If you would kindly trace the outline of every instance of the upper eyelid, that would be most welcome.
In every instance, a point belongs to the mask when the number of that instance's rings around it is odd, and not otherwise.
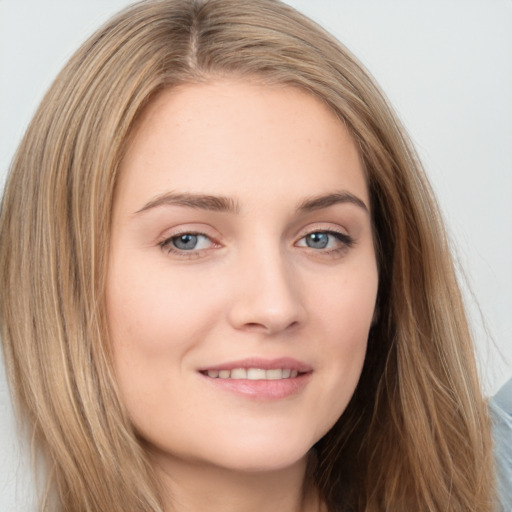
[[[317,233],[322,233],[334,235],[339,235],[347,237],[351,236],[343,230],[334,229],[330,228],[332,229],[315,229],[307,231],[300,235],[299,236],[298,238],[301,239],[307,236]]]
[[[158,243],[161,244],[167,243],[184,235],[202,236],[208,239],[213,244],[218,244],[218,242],[211,236],[206,233],[198,231],[188,230],[182,231],[165,236],[162,237]]]
[[[316,229],[318,230],[313,230],[305,233],[304,235],[299,237],[296,243],[302,240],[308,236],[317,233],[324,233],[333,236],[338,239],[341,243],[345,243],[347,245],[351,245],[355,243],[354,238],[350,235],[341,231],[330,229]]]
[[[155,244],[160,244],[173,238],[186,234],[201,235],[206,237],[214,243],[222,245],[221,239],[225,237],[215,227],[202,223],[191,222],[190,224],[186,223],[167,228],[155,239]],[[316,221],[304,225],[299,229],[294,229],[288,236],[296,241],[312,233],[319,232],[330,232],[348,237],[353,238],[349,230],[338,222],[322,221]]]
[[[197,223],[190,223],[191,224],[180,225],[169,227],[162,231],[160,233],[156,239],[156,243],[186,234],[202,235],[207,237],[212,240],[219,238],[216,234],[216,230],[212,227],[208,226],[207,227],[203,224]],[[196,227],[197,224],[200,224],[201,227]]]
[[[338,223],[322,222],[315,222],[305,226],[297,231],[295,236],[298,238],[301,238],[309,234],[317,232],[329,232],[338,233],[346,236],[350,236],[349,230],[343,226]]]
[[[317,227],[305,228],[299,230],[295,236],[296,238],[300,239],[309,234],[319,232],[332,233],[336,233],[348,236],[350,236],[344,228],[323,227],[315,226]],[[207,230],[203,230],[190,228],[191,229],[180,229],[176,231],[169,234],[165,234],[159,237],[159,241],[167,240],[187,234],[205,236],[213,241],[216,237],[208,233]]]

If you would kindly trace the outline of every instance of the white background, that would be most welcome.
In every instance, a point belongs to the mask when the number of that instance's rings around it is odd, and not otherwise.
[[[512,0],[303,0],[288,1],[319,22],[349,47],[370,70],[385,91],[412,136],[439,198],[460,265],[464,270],[466,296],[478,344],[479,360],[486,392],[493,393],[512,373]],[[98,25],[130,2],[118,0],[0,0],[0,183],[3,183],[12,154],[33,112],[55,75],[77,47]],[[23,451],[17,444],[12,414],[2,368],[0,372],[0,511],[7,512],[31,510],[31,483]]]

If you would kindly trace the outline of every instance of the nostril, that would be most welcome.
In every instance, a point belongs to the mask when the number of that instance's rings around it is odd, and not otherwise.
[[[244,327],[249,330],[253,330],[256,331],[260,330],[265,331],[267,330],[267,327],[263,324],[258,323],[254,322],[249,322],[251,323],[246,323]]]
[[[296,329],[297,328],[301,325],[301,322],[296,320],[292,321],[282,330],[287,330],[287,331]]]
[[[254,331],[269,332],[269,333],[274,332],[279,332],[294,329],[298,327],[300,323],[297,321],[293,321],[288,325],[278,327],[271,324],[268,325],[264,323],[253,322],[249,322],[244,324],[243,328],[250,331]]]

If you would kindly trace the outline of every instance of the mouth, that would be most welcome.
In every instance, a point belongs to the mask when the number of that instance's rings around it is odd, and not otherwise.
[[[254,368],[235,368],[231,370],[212,370],[202,371],[201,373],[211,378],[222,379],[229,379],[240,380],[244,379],[251,380],[277,380],[295,378],[305,373],[295,369],[287,368],[267,369],[252,367]]]
[[[198,372],[204,376],[207,380],[218,388],[249,398],[264,400],[275,400],[298,394],[306,385],[313,371],[311,366],[291,358],[284,358],[269,360],[252,358],[223,364],[202,369]]]

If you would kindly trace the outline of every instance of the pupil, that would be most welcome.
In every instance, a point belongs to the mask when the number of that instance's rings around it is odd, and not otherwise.
[[[307,241],[307,245],[312,248],[319,248],[321,249],[326,247],[328,243],[328,235],[325,233],[312,233],[308,236]]]
[[[174,244],[178,249],[187,250],[193,249],[196,246],[197,242],[197,236],[195,235],[189,234],[185,234],[178,237],[174,240]]]

